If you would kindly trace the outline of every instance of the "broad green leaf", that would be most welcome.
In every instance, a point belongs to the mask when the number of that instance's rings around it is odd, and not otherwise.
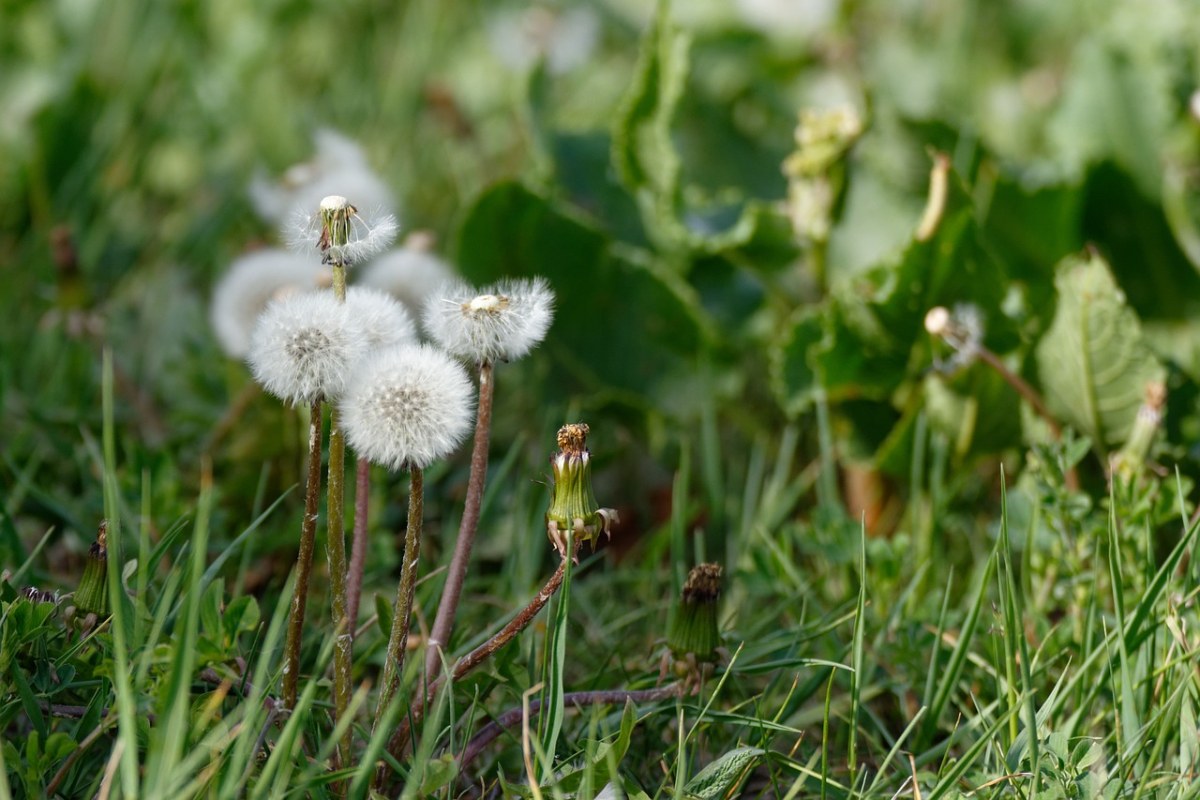
[[[1104,260],[1096,253],[1068,259],[1059,268],[1054,282],[1059,299],[1053,323],[1038,345],[1035,354],[1039,378],[1048,407],[1058,418],[1088,436],[1102,452],[1125,441],[1149,383],[1162,380],[1165,372],[1144,341],[1137,316],[1126,304],[1124,295],[1116,284]]]
[[[765,754],[764,750],[752,747],[741,747],[728,752],[696,774],[684,787],[685,796],[699,800],[712,800],[723,797],[733,788],[758,761]]]
[[[696,291],[678,275],[641,251],[623,251],[620,257],[610,254],[608,238],[574,213],[517,182],[501,182],[484,192],[466,214],[458,233],[458,263],[465,277],[482,285],[506,276],[545,276],[556,291],[556,318],[543,348],[556,366],[552,379],[560,391],[587,390],[593,392],[606,390],[626,400],[644,403],[655,394],[655,385],[690,366],[690,360],[712,337],[712,327],[701,310]]]

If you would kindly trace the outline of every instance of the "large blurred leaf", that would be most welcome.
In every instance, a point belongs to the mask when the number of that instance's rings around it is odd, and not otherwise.
[[[924,316],[933,306],[975,305],[987,323],[985,341],[995,352],[1008,352],[1018,344],[1015,327],[1000,308],[1007,291],[1005,270],[981,243],[974,211],[955,175],[950,175],[950,198],[935,234],[923,241],[912,235],[904,251],[860,274],[838,281],[821,311],[796,315],[778,340],[773,357],[775,384],[784,408],[793,413],[804,410],[814,391],[814,380],[825,388],[831,401],[864,398],[886,400],[929,359],[925,349],[928,339],[923,327]]]
[[[1146,197],[1139,189],[1134,177],[1114,164],[1107,162],[1093,168],[1088,176],[1083,221],[1083,234],[1107,259],[1116,280],[1127,296],[1128,302],[1142,319],[1183,320],[1194,317],[1200,309],[1200,276],[1190,263],[1173,234],[1162,206]]]
[[[518,182],[501,182],[483,193],[468,211],[458,231],[457,260],[464,277],[481,285],[505,276],[546,276],[556,291],[556,318],[545,347],[552,353],[563,388],[606,390],[644,400],[653,393],[655,385],[695,354],[710,335],[694,291],[680,277],[634,251],[627,256],[613,257],[605,234]]]
[[[1138,318],[1128,306],[1105,261],[1097,253],[1066,259],[1058,269],[1055,284],[1059,299],[1053,323],[1036,348],[1038,376],[1051,412],[1089,437],[1102,451],[1124,442],[1141,404],[1147,384],[1164,377],[1164,370],[1145,343]]]
[[[688,236],[677,216],[680,199],[680,160],[672,139],[672,122],[687,81],[690,35],[670,24],[668,16],[669,3],[660,0],[655,16],[643,39],[635,76],[623,103],[614,127],[612,158],[621,179],[638,200],[649,229],[666,245],[683,243]]]

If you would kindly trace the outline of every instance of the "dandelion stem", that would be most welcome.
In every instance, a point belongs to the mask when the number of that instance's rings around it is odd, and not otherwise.
[[[423,511],[423,471],[413,466],[410,470],[410,487],[408,515],[400,579],[394,604],[391,630],[384,667],[375,725],[384,719],[401,680],[415,590],[415,581],[418,564]]]
[[[353,625],[357,625],[367,549],[370,462],[363,458],[359,458],[357,464],[355,494],[355,507],[350,561],[347,588],[347,618]]]
[[[320,472],[321,460],[322,405],[320,399],[311,403],[310,412],[309,451],[307,472],[305,509],[302,525],[296,569],[296,582],[289,615],[283,671],[283,704],[289,711],[295,707],[299,674],[299,664],[303,629],[318,513],[318,502],[321,478]]]
[[[347,579],[344,522],[344,463],[345,441],[344,434],[339,425],[339,411],[333,406],[330,413],[331,423],[329,451],[327,550],[329,564],[332,613],[336,634],[333,656],[335,723],[346,713],[352,692],[351,679],[353,623],[347,609]],[[347,727],[341,744],[339,765],[347,766],[350,755],[352,729]]]
[[[449,643],[479,523],[481,504],[486,479],[494,387],[494,371],[491,362],[484,361],[479,368],[479,394],[476,425],[469,480],[460,528],[427,647],[425,670],[430,679],[441,673],[444,661],[443,652]]]
[[[340,425],[340,415],[337,406],[331,403],[328,478],[327,552],[330,574],[332,614],[336,637],[333,656],[334,680],[334,724],[344,716],[348,708],[352,692],[352,656],[353,620],[347,613],[347,578],[344,521],[345,437]],[[333,267],[333,289],[338,301],[344,303],[346,294],[345,265],[334,262]],[[345,729],[340,745],[337,762],[339,766],[348,766],[352,747],[352,725]]]
[[[493,636],[456,662],[450,672],[450,681],[459,681],[512,640],[527,627],[558,590],[563,580],[567,561],[564,556],[556,570],[538,593],[512,620]],[[398,727],[389,743],[388,751],[398,759],[409,739],[410,725],[418,724],[422,720],[426,706],[431,702],[445,681],[443,677],[431,682],[424,702],[419,698],[413,705],[408,718]],[[576,541],[574,549],[579,548]]]

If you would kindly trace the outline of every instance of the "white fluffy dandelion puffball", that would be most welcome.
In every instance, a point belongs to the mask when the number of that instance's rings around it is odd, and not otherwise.
[[[390,251],[372,260],[362,271],[359,280],[362,285],[381,289],[391,294],[406,306],[411,313],[419,315],[429,297],[439,288],[454,280],[454,272],[448,264],[436,255],[420,248],[405,247]]]
[[[365,337],[368,348],[372,350],[382,349],[405,343],[415,342],[417,338],[416,326],[402,304],[382,290],[358,286],[347,289],[346,304],[351,324],[357,326]]]
[[[511,360],[522,357],[544,338],[553,319],[553,292],[545,278],[508,280],[477,290],[463,283],[455,283],[445,287],[426,302],[423,320],[427,334],[449,353],[476,363],[493,363],[498,360]]]
[[[250,350],[251,336],[260,314],[269,302],[290,292],[316,289],[324,270],[315,260],[303,259],[288,251],[277,249],[263,249],[244,255],[236,260],[217,284],[211,301],[210,318],[219,343],[229,356],[243,359]]]
[[[439,350],[429,345],[401,345],[372,355],[355,371],[348,390],[341,403],[341,420],[349,443],[358,455],[390,469],[423,468],[453,451],[462,441],[471,427],[472,407],[472,383],[461,365]]]
[[[329,129],[320,129],[314,134],[315,154],[310,161],[294,165],[288,169],[277,183],[260,175],[252,180],[249,191],[251,199],[261,217],[281,225],[298,213],[306,213],[316,208],[324,196],[342,194],[354,198],[361,208],[379,209],[395,215],[398,209],[392,192],[371,167],[360,145],[342,134]]]
[[[254,377],[268,393],[294,405],[309,404],[318,400],[336,400],[344,392],[351,371],[368,351],[367,339],[360,326],[351,323],[348,306],[337,301],[330,291],[293,294],[271,302],[261,316],[253,333],[248,360]]]

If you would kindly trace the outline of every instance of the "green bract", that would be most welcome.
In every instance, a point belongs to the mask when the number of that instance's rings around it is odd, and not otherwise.
[[[587,424],[566,424],[558,431],[559,452],[551,458],[554,482],[552,501],[546,515],[548,537],[562,556],[567,556],[567,531],[573,531],[576,544],[586,541],[594,544],[601,532],[611,537],[611,525],[618,519],[616,510],[600,508],[592,492],[590,466],[590,454],[586,448]]]

